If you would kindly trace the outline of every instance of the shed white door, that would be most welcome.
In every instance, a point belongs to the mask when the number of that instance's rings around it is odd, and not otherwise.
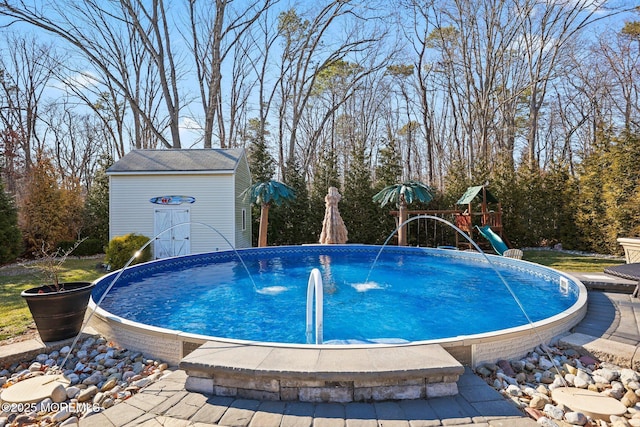
[[[156,259],[182,255],[186,255],[190,253],[190,209],[176,207],[174,208],[156,208],[154,215],[154,235],[157,236],[154,243],[154,254]]]

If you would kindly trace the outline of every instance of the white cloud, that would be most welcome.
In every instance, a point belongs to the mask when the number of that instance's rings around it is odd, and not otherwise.
[[[203,127],[195,120],[191,118],[187,117],[183,117],[180,122],[179,129],[180,127],[180,135],[183,148],[200,148],[202,141]]]
[[[82,72],[75,73],[67,77],[63,80],[58,83],[55,87],[61,90],[65,91],[69,87],[74,87],[78,89],[87,89],[94,88],[100,85],[100,80],[91,72],[86,71]]]
[[[183,117],[179,126],[181,129],[192,130],[196,130],[200,131],[204,128],[195,120],[189,117]]]

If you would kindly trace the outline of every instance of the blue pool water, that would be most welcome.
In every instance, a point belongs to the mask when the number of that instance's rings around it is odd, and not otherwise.
[[[100,307],[113,314],[145,324],[209,336],[266,342],[305,343],[306,287],[312,268],[320,269],[324,284],[324,340],[336,342],[396,342],[438,339],[483,333],[524,325],[528,322],[515,300],[492,268],[480,254],[436,249],[385,247],[374,266],[374,261],[381,247],[353,245],[313,246],[259,248],[238,251],[254,281],[233,251],[194,255],[157,261],[128,268],[105,297]],[[564,311],[577,301],[578,287],[571,281],[567,290],[561,290],[559,284],[560,274],[552,270],[506,258],[490,257],[517,296],[532,321],[542,320]],[[92,297],[97,301],[113,279],[113,274],[99,280]]]

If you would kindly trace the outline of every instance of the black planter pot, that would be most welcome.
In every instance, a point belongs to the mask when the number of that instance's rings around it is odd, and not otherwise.
[[[25,299],[35,322],[42,341],[46,342],[57,341],[73,337],[80,332],[88,303],[94,283],[84,282],[72,282],[61,284],[64,290],[56,292],[54,287],[46,285],[22,291],[21,296]]]

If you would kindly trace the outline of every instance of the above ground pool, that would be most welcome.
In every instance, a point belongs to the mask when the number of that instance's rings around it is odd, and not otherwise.
[[[574,305],[579,297],[581,285],[553,270],[530,263],[490,255],[491,265],[481,253],[439,249],[350,245],[311,245],[307,246],[258,248],[192,255],[155,261],[127,268],[100,304],[100,308],[111,315],[146,325],[194,334],[227,339],[275,343],[306,344],[305,321],[308,279],[312,269],[317,268],[322,276],[324,300],[324,342],[333,344],[402,343],[463,337],[524,326],[558,315]],[[113,280],[116,272],[99,279],[93,293],[93,300],[97,302]]]

